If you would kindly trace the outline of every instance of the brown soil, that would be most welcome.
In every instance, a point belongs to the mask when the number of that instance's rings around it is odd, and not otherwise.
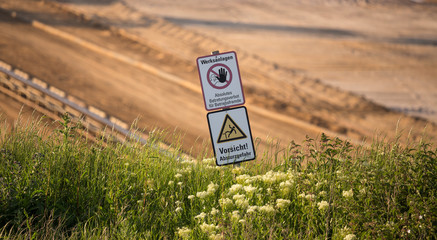
[[[263,30],[251,29],[253,41],[237,29],[231,30],[232,34],[225,35],[225,30],[215,29],[215,33],[226,37],[219,39],[202,27],[195,29],[176,25],[160,17],[137,9],[128,4],[135,1],[69,1],[64,3],[24,0],[0,0],[0,29],[0,59],[29,73],[129,123],[138,118],[138,127],[150,130],[156,127],[178,132],[183,135],[184,148],[197,151],[203,147],[202,142],[209,142],[209,134],[195,61],[197,57],[207,55],[212,50],[228,51],[233,50],[237,51],[253,136],[264,140],[269,137],[279,140],[284,146],[291,141],[302,142],[306,135],[315,138],[322,132],[359,142],[365,139],[371,139],[378,133],[393,139],[399,130],[412,131],[410,137],[414,140],[421,138],[423,129],[432,137],[437,136],[437,126],[426,120],[392,111],[387,107],[370,101],[363,97],[327,84],[325,80],[319,80],[315,78],[319,72],[308,70],[311,61],[330,62],[323,52],[314,53],[299,59],[277,60],[285,57],[287,50],[281,55],[270,51],[256,51],[266,40]],[[366,55],[377,50],[397,52],[403,49],[405,55],[411,54],[409,47],[379,43],[366,44],[359,39],[337,41],[326,37],[328,26],[313,32],[312,28],[302,27],[293,30],[305,30],[303,36],[293,36],[294,41],[309,49],[311,45],[327,45],[334,49],[346,48],[365,49],[360,54]],[[9,119],[16,118],[16,111],[6,110],[15,103],[2,97],[0,108]],[[36,24],[31,24],[31,20],[36,20],[82,40],[78,42],[71,37],[54,33]],[[416,44],[411,48],[418,48],[414,55],[429,48],[428,61],[435,61],[435,46],[427,44],[424,49]],[[363,62],[349,61],[348,70],[360,78],[359,67]],[[391,61],[389,65],[401,67],[408,58],[399,58],[397,63]],[[366,61],[379,63],[380,58],[368,55]],[[434,70],[425,66],[424,74],[432,75]],[[347,34],[349,30],[333,31],[334,34]],[[280,39],[281,27],[276,36],[273,30],[273,38]],[[334,71],[328,71],[320,77],[328,76]],[[315,36],[307,37],[308,31]]]

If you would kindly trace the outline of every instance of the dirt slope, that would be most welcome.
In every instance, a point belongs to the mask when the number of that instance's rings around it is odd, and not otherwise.
[[[65,6],[138,36],[138,40],[160,47],[176,56],[189,60],[215,49],[238,49],[246,89],[254,94],[253,101],[275,110],[333,130],[346,133],[350,136],[369,135],[382,130],[395,131],[400,115],[388,116],[377,112],[383,110],[373,104],[341,91],[313,81],[306,76],[319,77],[323,82],[351,90],[362,90],[356,92],[390,108],[426,116],[431,120],[437,117],[434,91],[437,87],[433,66],[437,55],[433,42],[435,23],[435,11],[428,9],[429,5],[415,5],[410,2],[372,1],[363,9],[360,1],[276,1],[272,2],[242,1],[202,1],[194,0],[175,3],[170,1],[100,1],[94,2],[63,1]],[[418,46],[378,43],[380,37],[383,41],[424,40],[424,48],[411,49]],[[160,16],[196,32],[188,31],[154,16]],[[361,117],[345,117],[344,112],[358,113]],[[389,123],[383,127],[374,124],[382,120]],[[414,126],[413,122],[407,122],[406,129]],[[386,15],[389,8],[394,14]],[[427,85],[425,93],[421,86]],[[291,32],[283,35],[284,29]],[[375,23],[382,26],[375,29]],[[417,95],[424,96],[417,101]],[[298,47],[288,46],[297,43]],[[292,23],[291,27],[283,23]],[[413,93],[404,91],[412,89]],[[296,56],[296,51],[302,52]]]
[[[363,138],[372,138],[375,133],[382,132],[390,137],[394,136],[398,120],[402,119],[400,128],[420,130],[412,135],[419,139],[421,130],[428,124],[427,132],[437,137],[435,126],[423,120],[409,117],[390,111],[386,108],[368,101],[363,98],[327,85],[268,60],[211,37],[188,30],[157,17],[140,12],[120,1],[90,1],[59,5],[55,3],[24,0],[2,1],[0,5],[8,13],[15,11],[20,18],[12,18],[7,13],[0,14],[0,59],[19,67],[33,75],[128,122],[140,116],[139,126],[149,130],[156,126],[172,130],[177,127],[185,136],[185,149],[201,145],[201,141],[210,141],[195,62],[198,56],[206,55],[212,50],[237,50],[253,135],[262,139],[271,136],[286,144],[291,140],[301,141],[308,135],[315,137],[322,131],[347,137],[359,141]],[[31,25],[22,19],[35,19],[112,53],[97,51],[87,46]],[[117,54],[121,54],[127,60],[121,61]]]
[[[437,98],[435,94],[437,90],[436,70],[437,58],[437,1],[393,1],[377,0],[359,1],[331,0],[289,1],[258,1],[254,0],[236,1],[207,1],[193,0],[169,4],[171,1],[152,1],[125,0],[125,5],[143,12],[156,15],[190,29],[239,47],[244,51],[255,53],[263,58],[311,77],[319,79],[323,82],[363,96],[370,100],[394,110],[401,111],[414,116],[421,116],[437,123]]]

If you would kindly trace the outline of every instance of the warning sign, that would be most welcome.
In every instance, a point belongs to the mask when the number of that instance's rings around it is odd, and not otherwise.
[[[226,120],[224,120],[217,143],[219,143],[236,140],[240,139],[247,138],[246,134],[244,134],[244,133],[232,119],[227,113],[225,119]]]
[[[216,157],[216,165],[222,165],[231,164],[255,159],[256,156],[251,133],[246,107],[237,107],[239,108],[228,109],[207,113],[208,122],[214,153]]]
[[[208,111],[242,105],[245,103],[236,53],[232,51],[233,52],[228,52],[214,55],[210,55],[197,58],[197,64],[204,100],[205,107]]]
[[[214,65],[210,67],[207,73],[208,81],[209,84],[214,88],[219,89],[223,89],[230,85],[232,81],[232,73],[229,67],[223,64],[214,64]]]

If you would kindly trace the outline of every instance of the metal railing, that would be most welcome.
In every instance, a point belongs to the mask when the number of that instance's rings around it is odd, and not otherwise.
[[[116,132],[115,136],[118,140],[122,141],[127,138],[133,138],[144,144],[148,143],[145,138],[131,132],[127,123],[117,117],[113,116],[98,108],[87,104],[83,101],[37,78],[33,77],[25,72],[0,60],[0,91],[17,100],[38,110],[52,118],[58,118],[63,114],[67,113],[74,119],[81,122],[86,129],[96,135],[100,134],[105,129],[113,129],[112,134]]]

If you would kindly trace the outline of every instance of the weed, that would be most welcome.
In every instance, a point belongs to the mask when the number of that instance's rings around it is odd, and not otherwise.
[[[213,159],[195,160],[184,159],[177,154],[163,154],[161,150],[155,147],[164,133],[155,130],[150,141],[155,144],[142,145],[137,142],[116,143],[114,142],[89,144],[79,136],[72,134],[76,126],[64,115],[59,132],[43,139],[37,127],[18,126],[2,137],[0,144],[0,227],[0,238],[17,239],[27,238],[86,239],[90,238],[153,239],[159,238],[180,239],[356,239],[399,239],[436,239],[437,211],[437,151],[430,143],[422,142],[407,146],[378,142],[373,143],[371,147],[353,146],[348,142],[322,134],[318,141],[310,138],[299,144],[292,141],[286,149],[281,149],[272,140],[272,147],[262,155],[265,162],[243,163],[240,168],[216,167]],[[174,137],[176,150],[182,140],[181,135]],[[204,150],[203,155],[211,151]]]

